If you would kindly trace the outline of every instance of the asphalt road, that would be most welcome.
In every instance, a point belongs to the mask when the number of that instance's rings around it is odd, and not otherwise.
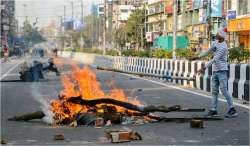
[[[59,145],[63,144],[68,145],[74,144],[78,145],[87,144],[101,144],[100,139],[105,136],[104,132],[108,127],[99,128],[83,126],[75,128],[69,127],[57,127],[48,125],[40,120],[25,122],[19,122],[7,121],[7,118],[20,114],[41,110],[41,103],[38,101],[47,97],[56,98],[58,93],[62,88],[59,77],[55,76],[53,73],[46,75],[46,80],[37,83],[25,82],[7,82],[10,80],[14,80],[18,79],[18,63],[21,60],[13,60],[10,62],[1,64],[1,112],[1,138],[9,144],[17,145],[40,145],[55,144]],[[112,128],[118,128],[128,127],[134,129],[142,135],[143,140],[130,142],[124,144],[145,144],[156,145],[160,144],[177,145],[249,145],[249,109],[241,106],[235,106],[239,113],[238,118],[226,119],[219,121],[204,121],[205,128],[201,129],[194,129],[190,128],[189,123],[176,123],[172,122],[168,123],[161,122],[157,123],[151,123],[140,125],[113,125]],[[113,79],[118,87],[124,89],[128,96],[137,96],[139,100],[146,104],[152,104],[169,106],[178,104],[188,108],[205,108],[209,110],[211,99],[205,97],[200,95],[187,92],[169,87],[170,84],[166,83],[165,86],[135,77],[133,77],[122,74],[104,71],[99,71],[95,70],[98,79],[103,86],[103,89],[107,91],[108,89],[105,83]],[[204,113],[169,113],[163,115],[170,117],[186,117],[206,114]],[[55,133],[64,133],[66,140],[62,141],[55,141],[53,138]],[[225,102],[219,102],[219,113],[222,114],[228,110]],[[63,70],[67,71],[69,67],[64,67]],[[108,145],[110,143],[103,143]]]

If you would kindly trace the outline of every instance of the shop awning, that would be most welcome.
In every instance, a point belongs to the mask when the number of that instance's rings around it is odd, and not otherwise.
[[[250,31],[250,17],[245,17],[243,18],[233,19],[229,20],[228,25],[228,31],[231,32],[246,31]]]

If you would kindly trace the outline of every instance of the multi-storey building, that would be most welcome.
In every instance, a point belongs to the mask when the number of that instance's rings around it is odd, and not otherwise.
[[[166,30],[166,16],[164,12],[164,7],[165,5],[163,0],[148,0],[147,4],[146,23],[146,38],[148,43],[152,43],[154,39],[158,37],[162,32]]]
[[[7,45],[11,46],[13,43],[14,34],[16,23],[14,13],[15,15],[15,1],[13,0],[1,0],[0,2],[1,18],[0,16],[1,30],[0,28],[1,34],[1,44]]]
[[[148,4],[147,11],[148,9],[147,20],[147,32],[146,37],[149,42],[155,40],[161,32],[165,32],[166,36],[171,36],[173,33],[173,25],[177,25],[177,36],[186,36],[189,40],[190,46],[198,47],[199,46],[205,49],[208,48],[212,38],[216,33],[222,22],[226,16],[224,4],[225,4],[224,0],[176,0],[177,16],[177,24],[173,24],[173,4],[174,0],[148,0]]]
[[[250,49],[250,36],[249,38],[250,30],[250,1],[248,0],[225,0],[225,6],[227,9],[228,30],[230,35],[229,34],[229,39],[228,37],[230,47],[241,46],[245,48],[246,49]]]
[[[114,31],[120,28],[125,25],[130,16],[135,9],[139,9],[144,1],[145,0],[116,0],[110,1],[106,0],[106,23],[105,21],[107,31],[106,32],[107,40],[108,44],[106,45],[111,45],[107,47],[110,48],[112,48],[112,35]],[[102,24],[103,23],[104,13],[104,3],[105,1],[103,0],[98,6],[98,12],[99,16],[102,20]],[[101,38],[100,36],[99,41],[102,42],[102,37]]]

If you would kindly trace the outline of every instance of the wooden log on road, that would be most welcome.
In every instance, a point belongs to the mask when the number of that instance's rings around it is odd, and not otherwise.
[[[168,113],[168,112],[179,111],[189,111],[186,109],[182,110],[180,105],[176,105],[168,107],[164,106],[157,106],[153,105],[145,106],[138,106],[131,103],[119,101],[120,100],[116,100],[109,98],[104,98],[92,100],[85,100],[80,96],[76,97],[72,97],[67,100],[69,102],[82,105],[86,105],[92,107],[98,104],[110,104],[126,108],[127,109],[143,113],[161,112]],[[203,112],[206,110],[204,109],[191,109],[195,112]]]
[[[35,119],[41,119],[46,115],[41,111],[37,111],[35,112],[26,114],[18,116],[14,116],[14,117],[7,119],[10,121],[27,121]]]

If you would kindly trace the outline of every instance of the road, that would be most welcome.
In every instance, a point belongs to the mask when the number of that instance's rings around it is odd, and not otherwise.
[[[61,127],[48,125],[40,120],[25,122],[19,122],[7,121],[7,118],[20,114],[36,111],[41,109],[40,99],[47,97],[56,98],[58,93],[62,89],[60,78],[52,74],[48,74],[45,80],[37,83],[27,82],[15,82],[10,80],[18,80],[18,63],[22,60],[12,60],[11,62],[1,65],[1,113],[1,129],[2,137],[8,144],[31,145],[64,144],[68,145],[75,144],[79,145],[86,144],[100,144],[100,138],[105,136],[104,132],[108,127],[99,128],[83,126],[74,128],[72,127]],[[225,119],[221,121],[204,121],[205,127],[202,129],[194,129],[190,128],[189,123],[173,123],[175,122],[166,123],[162,122],[139,125],[113,125],[112,128],[128,127],[134,129],[142,135],[143,140],[139,141],[134,141],[125,144],[147,144],[156,145],[160,144],[177,145],[249,145],[249,109],[245,105],[237,104],[236,108],[240,114],[237,118],[229,119]],[[128,96],[137,96],[139,100],[146,104],[152,104],[169,106],[178,104],[188,108],[205,108],[209,110],[211,99],[201,95],[206,93],[189,89],[184,89],[191,92],[187,92],[176,88],[172,88],[172,84],[155,80],[153,82],[149,80],[117,73],[95,70],[93,69],[105,92],[109,90],[105,84],[108,80],[113,79],[118,87],[123,89]],[[169,113],[163,115],[170,117],[185,117],[205,114],[203,113]],[[54,141],[53,136],[57,133],[64,133],[66,139],[63,141]],[[220,101],[219,106],[219,113],[222,114],[228,110],[225,102]],[[63,70],[67,71],[69,67],[64,67]]]

